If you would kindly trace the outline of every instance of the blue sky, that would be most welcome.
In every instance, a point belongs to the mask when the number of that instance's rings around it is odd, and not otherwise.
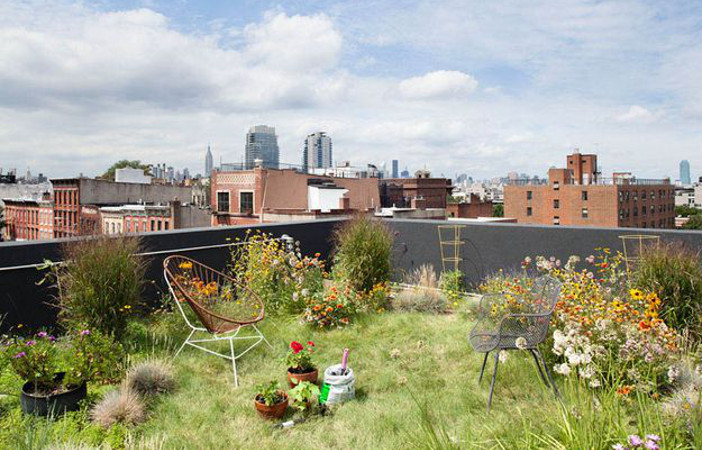
[[[119,157],[165,163],[201,172],[206,144],[211,142],[216,159],[240,160],[247,126],[261,123],[277,126],[283,161],[298,163],[305,134],[319,130],[327,131],[334,141],[336,160],[349,160],[355,165],[399,159],[401,167],[426,168],[450,176],[464,172],[479,178],[497,176],[513,170],[543,175],[551,165],[562,165],[568,151],[598,152],[605,171],[630,170],[641,177],[677,176],[678,161],[688,158],[697,177],[702,159],[702,2],[622,0],[616,1],[569,0],[524,2],[519,0],[373,1],[82,1],[56,0],[34,1],[4,0],[0,5],[0,166],[46,172],[53,176],[95,175]]]

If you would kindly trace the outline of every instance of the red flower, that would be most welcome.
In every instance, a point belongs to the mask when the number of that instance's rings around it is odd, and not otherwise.
[[[290,347],[293,351],[296,354],[300,353],[303,349],[303,345],[296,341],[292,341],[290,345]]]
[[[316,346],[315,345],[313,341],[308,341],[307,344],[312,347]]]

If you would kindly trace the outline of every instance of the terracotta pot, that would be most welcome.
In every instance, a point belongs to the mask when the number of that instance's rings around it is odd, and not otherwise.
[[[302,373],[295,373],[288,369],[287,373],[287,377],[290,387],[293,388],[301,381],[307,381],[311,383],[316,384],[318,380],[318,370],[314,369],[313,371]],[[294,379],[298,382],[293,381]]]
[[[28,382],[23,385],[20,397],[20,403],[23,413],[44,416],[55,416],[60,415],[68,411],[74,411],[79,409],[79,402],[85,398],[87,394],[87,389],[85,383],[67,390],[67,391],[51,395],[41,395],[34,393],[35,390],[33,382]],[[61,383],[66,373],[62,372],[56,375],[55,379],[58,385]]]
[[[255,407],[257,411],[263,418],[270,419],[276,419],[280,418],[284,415],[289,403],[288,395],[284,393],[284,400],[277,404],[269,406],[265,405],[265,403],[259,402],[257,398],[254,399]]]

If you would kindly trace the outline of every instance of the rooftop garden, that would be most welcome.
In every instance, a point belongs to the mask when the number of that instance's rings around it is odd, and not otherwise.
[[[302,252],[295,244],[256,232],[232,246],[230,264],[215,271],[202,269],[196,260],[175,260],[169,291],[157,309],[143,300],[145,261],[137,255],[141,243],[134,237],[102,238],[67,243],[62,264],[46,263],[44,282],[55,285],[59,322],[55,329],[29,330],[17,327],[4,337],[0,359],[0,446],[16,448],[397,448],[702,449],[702,364],[699,343],[702,336],[702,267],[698,254],[676,243],[648,245],[628,268],[622,253],[602,247],[564,261],[544,255],[526,255],[519,270],[495,272],[467,292],[460,271],[439,273],[428,263],[404,274],[394,273],[392,262],[393,233],[381,222],[361,217],[343,224],[335,233],[335,250],[329,262]],[[250,341],[197,341],[214,336],[252,336]],[[198,345],[218,353],[221,358],[201,350]]]

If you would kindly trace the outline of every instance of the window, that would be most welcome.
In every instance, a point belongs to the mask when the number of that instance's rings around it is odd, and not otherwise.
[[[240,192],[240,213],[253,214],[253,192]]]
[[[647,198],[647,193],[645,190],[641,192],[641,196],[642,200],[646,200]]]
[[[532,198],[533,192],[531,191],[526,191],[526,196],[527,200],[531,200]]]
[[[553,189],[555,190],[559,190],[559,182],[557,181],[553,183]]]
[[[169,223],[168,221],[164,221],[164,230],[168,230],[169,228]]]
[[[560,217],[558,216],[554,216],[553,220],[553,224],[556,225],[560,225]]]
[[[158,220],[157,223],[157,231],[161,231],[162,224],[161,220]]]
[[[588,191],[582,191],[581,194],[581,200],[586,201],[588,200]]]
[[[582,208],[581,213],[582,218],[587,218],[589,217],[589,213],[588,208]]]
[[[553,202],[553,208],[555,209],[559,209],[560,204],[559,199],[554,199]]]
[[[150,231],[155,231],[155,221],[153,218],[150,223]]]
[[[217,211],[223,213],[228,213],[229,211],[229,193],[230,192],[227,191],[223,192],[217,192]]]
[[[642,206],[641,211],[643,216],[644,214],[644,217],[647,213],[647,209],[646,206]]]
[[[526,215],[528,216],[532,216],[532,207],[527,207],[527,210]]]

